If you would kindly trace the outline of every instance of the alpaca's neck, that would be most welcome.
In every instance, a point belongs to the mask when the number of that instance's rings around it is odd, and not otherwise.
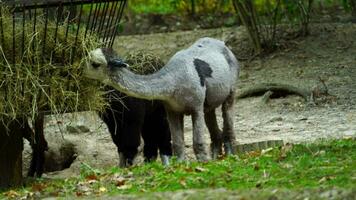
[[[147,75],[140,75],[136,74],[125,68],[121,68],[114,72],[111,76],[111,81],[113,82],[109,84],[121,92],[133,97],[152,100],[154,99],[163,100],[168,100],[174,90],[175,82],[174,84],[174,79],[173,75],[164,68],[157,72],[153,74]]]

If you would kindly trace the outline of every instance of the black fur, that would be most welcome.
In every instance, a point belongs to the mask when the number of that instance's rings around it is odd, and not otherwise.
[[[212,77],[212,69],[211,69],[209,64],[204,61],[200,59],[194,59],[194,64],[200,78],[201,87],[205,85],[205,79],[208,77]]]
[[[223,53],[224,56],[228,63],[228,64],[230,67],[231,69],[231,67],[236,65],[236,64],[231,58],[231,56],[230,56],[227,48],[224,48]]]
[[[113,140],[118,149],[118,152],[123,154],[126,160],[126,163],[131,164],[137,153],[137,149],[140,144],[140,136],[142,135],[144,142],[144,153],[145,161],[150,161],[156,158],[159,150],[161,154],[172,156],[171,143],[171,137],[164,107],[162,103],[158,101],[149,101],[126,96],[116,90],[112,90],[108,95],[109,106],[100,116],[107,125]],[[118,102],[120,98],[124,102]]]
[[[43,120],[44,116],[40,114],[35,120],[33,124],[34,130],[34,132],[30,127],[28,122],[27,119],[21,119],[20,121],[21,127],[23,130],[23,137],[29,141],[31,146],[32,152],[32,156],[31,160],[30,167],[28,170],[28,176],[31,177],[41,177],[44,171],[45,153],[48,149],[48,144],[44,136],[44,131],[43,133],[44,128],[43,126],[44,122]]]

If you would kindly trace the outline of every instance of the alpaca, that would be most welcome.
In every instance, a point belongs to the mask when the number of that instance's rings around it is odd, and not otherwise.
[[[141,99],[129,97],[111,88],[106,96],[109,105],[103,112],[99,114],[101,118],[107,125],[113,141],[117,147],[120,161],[118,166],[123,167],[132,165],[140,144],[141,135],[144,141],[144,154],[145,162],[156,160],[158,150],[159,150],[162,163],[165,165],[169,164],[169,158],[172,154],[170,133],[167,119],[163,104],[158,101],[149,101]]]
[[[33,124],[34,132],[31,128],[29,124],[27,119],[23,118],[16,120],[18,121],[23,134],[23,138],[24,138],[30,142],[30,144],[32,151],[32,155],[30,166],[28,170],[28,174],[26,174],[30,177],[41,177],[44,171],[45,153],[48,149],[48,144],[44,136],[44,126],[43,128],[44,123],[43,118],[44,120],[44,116],[41,114],[34,120]]]
[[[110,49],[99,48],[90,52],[89,59],[84,70],[84,75],[89,78],[98,80],[130,96],[150,100],[154,99],[162,101],[165,105],[170,128],[172,136],[173,152],[179,160],[185,160],[183,129],[183,119],[184,115],[191,115],[193,127],[193,150],[198,161],[204,161],[208,159],[203,141],[204,123],[210,132],[212,157],[215,158],[222,153],[222,144],[224,144],[225,155],[234,153],[233,146],[235,142],[235,136],[233,130],[233,120],[234,116],[233,108],[236,83],[239,72],[239,65],[237,60],[229,48],[221,41],[211,38],[201,38],[188,48],[177,52],[162,69],[155,73],[148,75],[139,75],[132,72],[126,68],[128,65],[118,58],[114,52]],[[223,128],[222,132],[217,125],[215,110],[222,104]]]

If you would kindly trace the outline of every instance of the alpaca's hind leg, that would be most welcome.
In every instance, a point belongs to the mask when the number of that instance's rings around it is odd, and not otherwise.
[[[167,118],[168,120],[171,133],[172,140],[173,154],[178,157],[176,158],[180,161],[186,160],[185,159],[185,154],[184,150],[185,146],[184,140],[183,129],[183,114],[177,113],[170,111],[167,108]]]
[[[204,123],[205,125],[204,118],[204,111],[205,110],[201,109],[197,111],[192,113],[193,131],[193,149],[195,154],[198,161],[205,161],[208,159],[207,156],[205,149],[204,141],[203,137],[204,133]]]
[[[234,126],[233,124],[234,120],[234,99],[235,93],[231,92],[229,96],[225,101],[222,106],[223,124],[223,138],[225,154],[227,155],[231,155],[235,152],[233,148],[236,140],[234,130],[233,132]]]
[[[205,113],[205,121],[210,134],[211,142],[211,148],[212,158],[215,159],[220,155],[222,154],[222,132],[219,128],[217,123],[215,109]]]

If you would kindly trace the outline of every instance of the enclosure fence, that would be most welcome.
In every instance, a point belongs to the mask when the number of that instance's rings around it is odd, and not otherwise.
[[[17,57],[21,57],[25,52],[27,48],[41,49],[43,55],[52,55],[55,49],[48,50],[48,46],[49,42],[54,43],[60,42],[64,43],[68,42],[68,35],[76,37],[70,39],[75,45],[78,40],[79,35],[86,37],[95,34],[99,40],[101,40],[102,47],[112,47],[116,36],[120,28],[120,22],[126,2],[126,0],[0,0],[0,47],[6,45],[12,49],[11,55],[8,62],[15,64]],[[34,35],[41,31],[41,42],[33,41],[29,42],[24,38],[32,34]],[[16,35],[22,34],[20,37],[13,37],[12,41],[5,41],[5,34],[4,30],[9,31],[9,27],[4,26],[11,26],[11,34]],[[11,25],[4,24],[3,17],[5,13],[11,16],[12,20]],[[70,56],[69,62],[72,62],[76,54],[76,48],[74,44],[71,50]],[[60,41],[58,40],[59,36],[59,27],[65,27],[65,30]],[[33,37],[35,41],[39,37]],[[48,41],[50,37],[53,41]],[[51,25],[51,31],[48,31]],[[72,64],[70,63],[61,63],[64,64]],[[31,47],[27,46],[31,43]]]

